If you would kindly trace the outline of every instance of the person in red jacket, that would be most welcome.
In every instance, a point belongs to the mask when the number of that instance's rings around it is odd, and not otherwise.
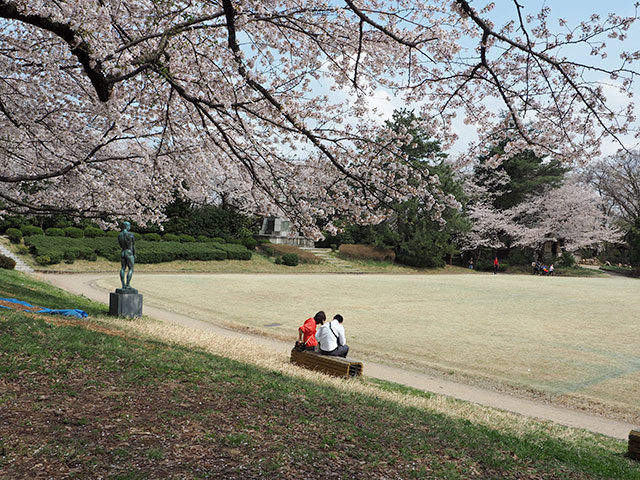
[[[316,350],[318,343],[315,336],[316,335],[317,325],[322,325],[326,319],[326,314],[322,311],[318,311],[313,318],[308,318],[298,330],[298,340],[296,343],[297,346],[302,346],[306,350]]]
[[[499,267],[499,261],[497,255],[494,259],[493,263],[494,267],[494,274],[497,274]]]

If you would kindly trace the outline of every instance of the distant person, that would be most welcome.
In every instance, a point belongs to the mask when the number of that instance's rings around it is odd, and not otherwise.
[[[343,316],[338,314],[334,316],[331,322],[320,327],[317,334],[317,339],[319,343],[320,351],[321,355],[337,356],[346,358],[349,348],[346,344],[346,337],[343,325]]]
[[[468,268],[470,269],[474,269],[474,265],[473,258],[470,258],[468,264]]]
[[[296,343],[296,348],[302,350],[307,350],[316,351],[318,344],[316,337],[317,325],[322,325],[326,319],[326,315],[323,311],[319,311],[312,318],[308,318],[298,330],[298,340]]]
[[[493,263],[494,269],[494,274],[497,274],[499,267],[499,261],[497,255],[494,259]]]
[[[549,275],[554,275],[555,267],[554,269],[554,264],[551,264],[549,268]]]

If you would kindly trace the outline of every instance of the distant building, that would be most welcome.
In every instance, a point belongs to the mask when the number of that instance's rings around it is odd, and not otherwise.
[[[290,222],[288,219],[280,217],[265,217],[259,234],[257,235],[257,239],[268,239],[271,243],[293,245],[299,247],[310,248],[314,248],[314,241],[306,237],[292,234],[290,228]]]

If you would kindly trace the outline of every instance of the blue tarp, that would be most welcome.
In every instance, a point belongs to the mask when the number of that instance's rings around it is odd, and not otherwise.
[[[23,301],[13,298],[0,298],[4,302],[17,304],[39,310],[29,310],[33,313],[42,313],[55,314],[67,316],[71,316],[79,318],[84,318],[89,316],[85,311],[78,309],[52,309],[39,307],[35,306]],[[6,306],[0,306],[0,307],[10,309],[10,307]]]

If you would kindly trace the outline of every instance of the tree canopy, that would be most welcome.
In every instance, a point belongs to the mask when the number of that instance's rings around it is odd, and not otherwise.
[[[495,135],[511,138],[504,148],[505,156],[524,149],[565,160],[596,155],[604,135],[616,139],[634,127],[633,101],[618,110],[604,99],[604,81],[631,95],[638,52],[623,51],[623,42],[637,15],[593,17],[575,25],[565,19],[551,25],[549,8],[529,13],[518,1],[509,2],[513,19],[498,23],[493,16],[493,2],[458,0],[333,1],[317,0],[266,2],[259,0],[60,0],[48,2],[0,0],[0,210],[18,212],[60,212],[87,216],[126,215],[137,221],[158,221],[176,191],[187,197],[204,199],[216,192],[245,212],[288,214],[302,232],[317,234],[316,218],[341,214],[362,221],[379,222],[394,204],[412,197],[430,195],[429,205],[438,206],[434,175],[414,176],[414,166],[393,149],[399,142],[411,143],[405,131],[392,132],[370,115],[369,98],[380,88],[419,105],[423,130],[446,147],[457,138],[451,128],[453,117],[461,114],[481,139],[467,151],[470,159]],[[563,56],[577,45],[587,46],[592,55],[588,61]],[[617,66],[603,59],[620,58]]]

